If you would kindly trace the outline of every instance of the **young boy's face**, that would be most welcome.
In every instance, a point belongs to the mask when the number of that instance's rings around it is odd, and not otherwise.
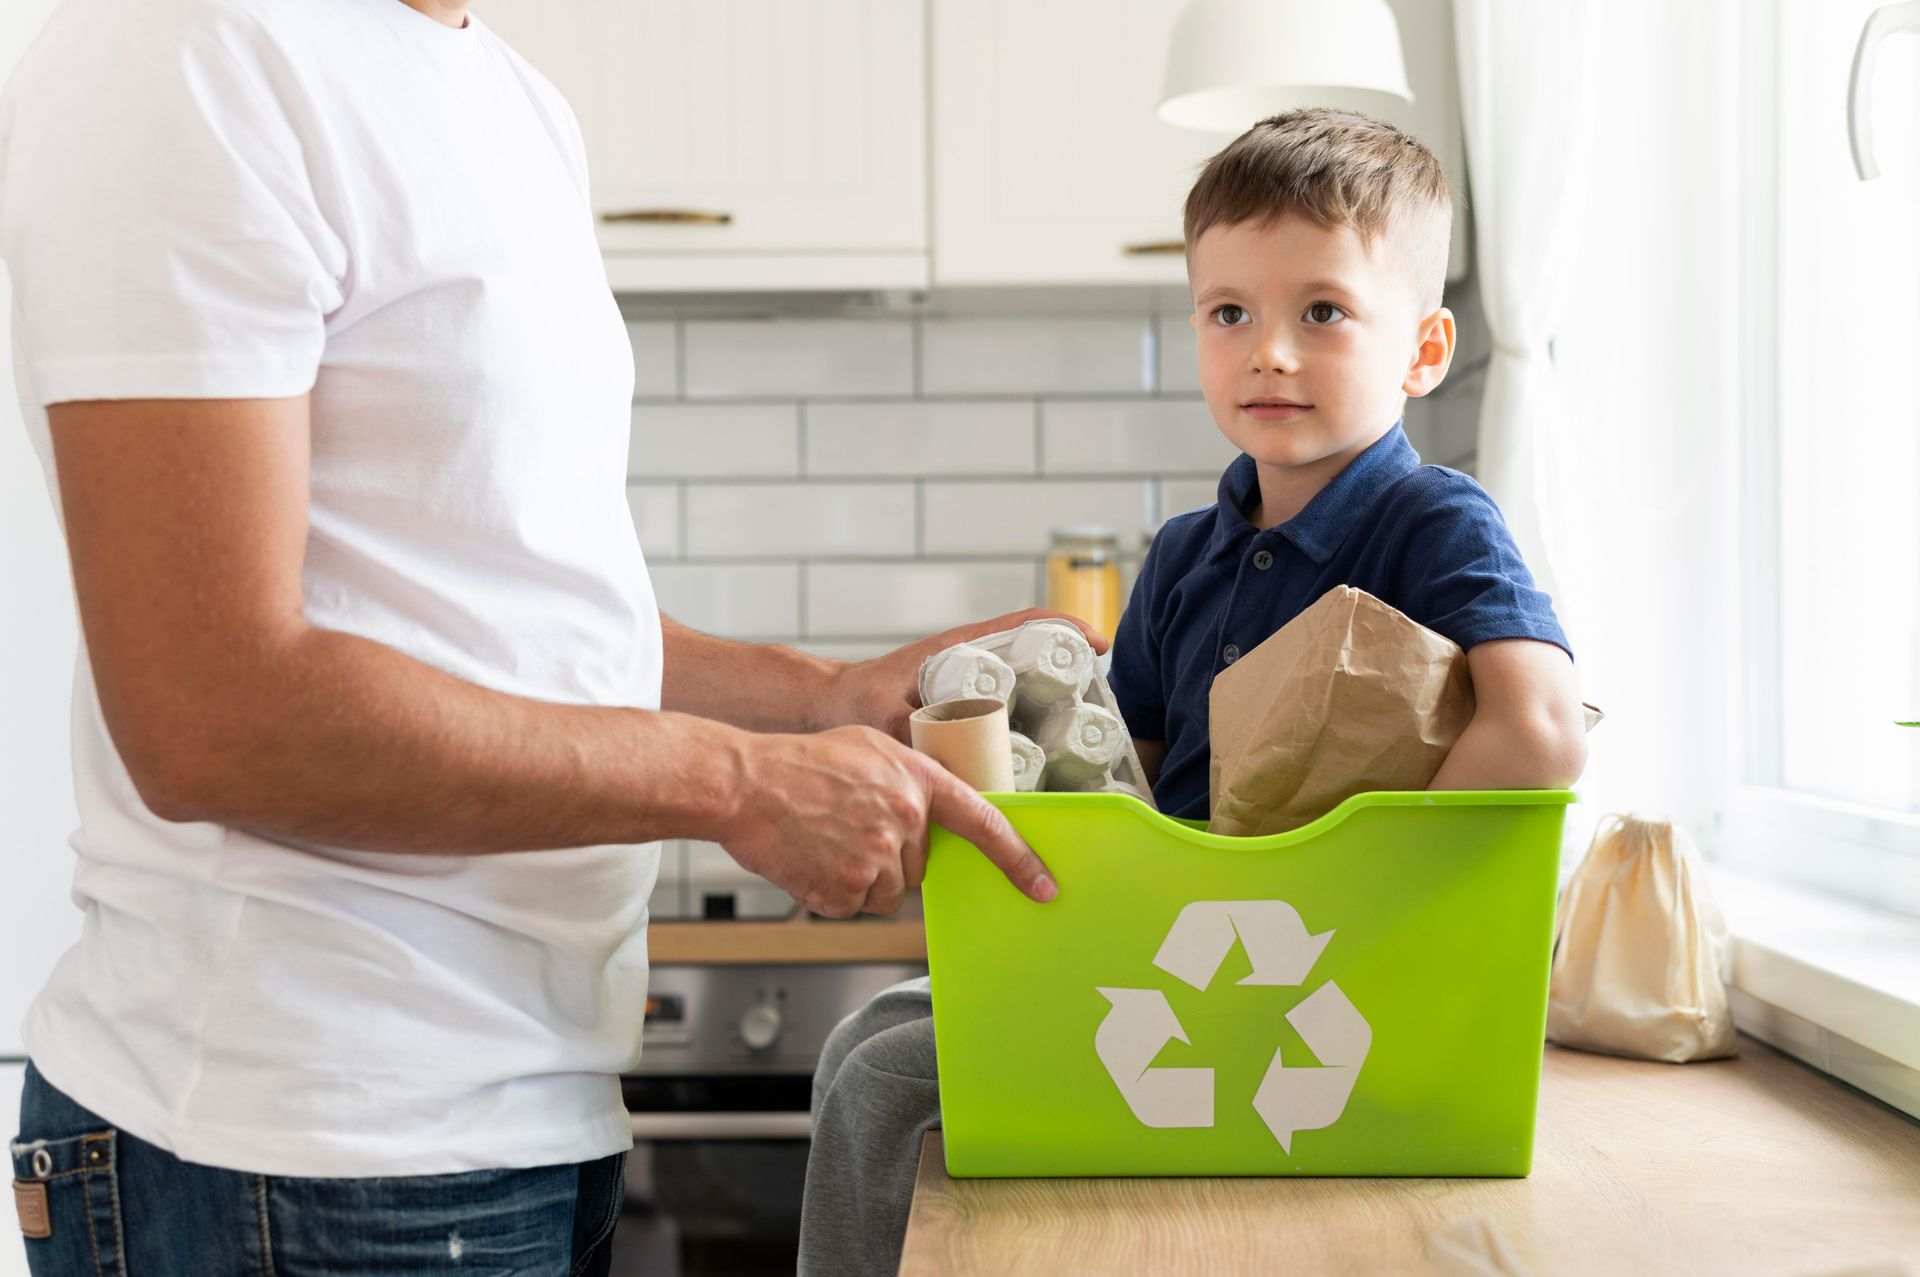
[[[1443,378],[1453,345],[1452,316],[1443,309],[1427,312],[1406,261],[1382,238],[1369,247],[1350,228],[1325,229],[1290,213],[1265,226],[1244,222],[1205,230],[1189,253],[1200,382],[1213,419],[1228,439],[1266,468],[1338,470],[1386,432],[1400,414],[1406,394],[1425,395]]]

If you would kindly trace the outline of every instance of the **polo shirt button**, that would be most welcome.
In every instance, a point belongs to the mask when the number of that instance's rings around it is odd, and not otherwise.
[[[1224,649],[1222,654],[1225,662],[1230,665],[1238,660],[1241,654],[1240,650],[1236,645],[1228,644]]]
[[[1253,563],[1257,570],[1266,571],[1272,566],[1274,559],[1270,551],[1262,549],[1256,552],[1253,558]]]

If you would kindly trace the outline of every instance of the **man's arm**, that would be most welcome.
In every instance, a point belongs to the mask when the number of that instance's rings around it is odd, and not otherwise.
[[[1032,896],[1051,896],[1042,865],[995,809],[936,765],[874,731],[852,727],[815,736],[757,735],[692,715],[552,704],[495,692],[454,677],[374,641],[309,625],[302,611],[301,576],[307,521],[308,400],[93,401],[55,405],[49,414],[80,618],[106,724],[142,798],[162,819],[214,821],[304,841],[398,852],[492,852],[690,837],[718,840],[746,867],[766,875],[816,912],[889,911],[923,870],[928,817],[972,840]]]
[[[1570,657],[1556,645],[1540,641],[1513,638],[1478,644],[1467,651],[1476,704],[1474,715],[1429,787],[1433,789],[1552,789],[1572,786],[1585,767],[1587,752],[1583,710]]]
[[[789,647],[772,644],[752,644],[716,637],[683,625],[662,614],[663,658],[662,708],[724,722],[752,731],[818,731],[841,724],[833,721],[830,700],[842,662],[814,656]]]
[[[719,720],[754,731],[820,731],[849,724],[871,726],[901,741],[909,740],[908,717],[918,705],[918,672],[926,658],[951,646],[1043,618],[1067,620],[1080,628],[1097,652],[1105,652],[1108,641],[1077,618],[1037,609],[1029,609],[954,628],[864,662],[844,662],[811,656],[787,647],[736,642],[705,634],[663,617],[665,656],[662,707]]]

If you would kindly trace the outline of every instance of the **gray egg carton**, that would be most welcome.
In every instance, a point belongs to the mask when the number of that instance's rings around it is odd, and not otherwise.
[[[1117,704],[1088,642],[1076,627],[1060,621],[1038,620],[943,650],[923,662],[918,681],[925,706],[971,697],[1007,703],[1011,725],[1016,791],[1129,793],[1152,806],[1151,791]]]

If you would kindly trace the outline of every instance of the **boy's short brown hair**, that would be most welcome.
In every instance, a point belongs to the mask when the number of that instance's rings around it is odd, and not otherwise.
[[[1308,108],[1277,114],[1254,125],[1208,160],[1186,199],[1184,214],[1185,242],[1190,250],[1210,227],[1251,222],[1262,226],[1293,212],[1326,229],[1350,228],[1369,246],[1383,238],[1404,258],[1423,305],[1438,306],[1443,292],[1452,220],[1451,188],[1439,161],[1425,145],[1388,123],[1357,112],[1325,108]]]

